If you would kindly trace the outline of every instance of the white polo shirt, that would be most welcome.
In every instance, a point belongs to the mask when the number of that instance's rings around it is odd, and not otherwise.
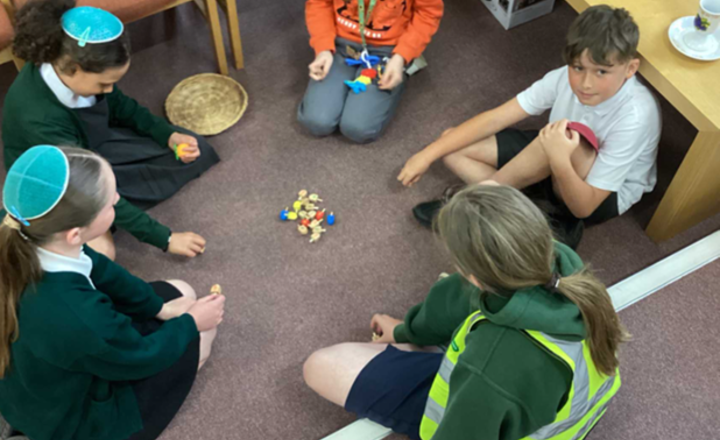
[[[69,272],[81,274],[86,277],[92,287],[95,288],[94,284],[91,279],[91,274],[93,267],[92,259],[81,250],[80,255],[77,259],[52,252],[37,246],[36,251],[42,270],[46,272]]]
[[[581,103],[571,89],[568,74],[568,65],[549,73],[517,96],[520,105],[530,115],[539,115],[551,108],[549,123],[564,119],[583,123],[592,129],[598,139],[600,148],[596,159],[586,179],[587,183],[599,189],[618,192],[618,210],[621,215],[642,198],[643,193],[652,191],[656,183],[656,160],[662,125],[659,103],[650,91],[633,76],[621,88],[612,98],[595,106],[587,106]]]

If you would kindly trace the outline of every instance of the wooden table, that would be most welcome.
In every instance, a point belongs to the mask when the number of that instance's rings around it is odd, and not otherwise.
[[[566,0],[579,13],[591,6],[605,4],[615,7],[624,7],[630,12],[640,28],[641,37],[639,47],[641,62],[640,73],[686,118],[698,129],[698,133],[648,226],[646,232],[656,242],[666,240],[720,211],[720,61],[711,62],[699,61],[687,57],[673,47],[668,36],[668,28],[673,21],[683,16],[696,15],[700,0]]]

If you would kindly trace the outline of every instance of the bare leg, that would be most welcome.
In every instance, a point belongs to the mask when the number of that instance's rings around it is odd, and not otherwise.
[[[446,167],[468,184],[477,183],[490,178],[495,174],[498,160],[497,147],[497,141],[495,136],[491,136],[480,141],[454,153],[447,155],[442,159]]]
[[[199,357],[198,370],[201,369],[211,354],[212,345],[217,334],[217,328],[200,333],[200,353]],[[197,299],[197,295],[193,288],[186,282],[179,280],[168,280],[166,282],[172,285],[180,291],[183,296],[195,300]],[[188,308],[193,304],[189,303]]]
[[[92,249],[99,253],[104,255],[111,260],[114,261],[116,257],[116,250],[111,232],[108,230],[105,234],[87,243]]]
[[[348,396],[353,384],[360,373],[369,362],[387,348],[387,344],[363,343],[343,343],[317,350],[307,359],[303,367],[304,379],[307,385],[324,398],[340,406],[344,407]],[[410,344],[393,344],[397,348],[404,351],[440,351],[435,347],[422,348]]]
[[[531,142],[531,143],[509,162],[494,174],[491,178],[499,183],[512,186],[519,189],[522,189],[541,181],[550,176],[551,172],[549,161],[538,138]],[[591,168],[596,156],[594,149],[590,146],[583,142],[575,151],[571,157],[571,161],[575,170],[581,178],[585,179]]]

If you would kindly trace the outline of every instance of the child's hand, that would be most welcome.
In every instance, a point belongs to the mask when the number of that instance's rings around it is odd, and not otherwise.
[[[224,312],[225,296],[221,295],[210,295],[196,301],[187,313],[191,315],[194,319],[199,332],[211,330],[218,326],[222,322]]]
[[[173,150],[177,145],[184,144],[190,145],[184,151],[184,155],[179,159],[184,163],[190,163],[195,161],[201,154],[198,145],[197,139],[192,136],[176,132],[169,137],[168,146]]]
[[[410,187],[417,182],[428,169],[432,162],[426,158],[422,151],[412,156],[406,163],[397,178],[398,181],[401,181],[404,186]]]
[[[570,160],[571,156],[575,150],[580,144],[580,136],[578,132],[567,129],[568,119],[562,119],[562,120],[549,124],[542,129],[538,137],[545,152],[551,163],[557,160]]]
[[[332,66],[334,57],[331,51],[326,50],[321,52],[317,55],[315,59],[309,66],[309,75],[313,80],[320,81],[326,77],[330,70]]]
[[[404,321],[396,319],[384,314],[376,314],[372,317],[371,324],[371,330],[379,336],[381,336],[372,342],[376,343],[395,343],[394,332],[395,327]]]
[[[206,244],[206,240],[199,235],[191,232],[185,232],[183,233],[172,233],[168,248],[168,252],[173,254],[186,256],[187,257],[192,258],[204,252]]]
[[[194,305],[196,301],[191,298],[183,296],[179,298],[172,300],[164,304],[161,310],[157,315],[157,319],[164,321],[178,317],[185,313]]]
[[[378,87],[382,90],[391,90],[398,86],[403,81],[405,61],[401,55],[395,54],[386,65],[382,77],[378,83]]]

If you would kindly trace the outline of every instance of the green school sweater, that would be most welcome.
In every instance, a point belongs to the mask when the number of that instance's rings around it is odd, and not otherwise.
[[[86,246],[85,253],[94,261],[90,277],[95,287],[90,284],[85,276],[72,272],[45,273],[39,283],[25,289],[19,304],[19,338],[11,347],[11,367],[0,381],[0,412],[12,426],[34,440],[123,440],[143,428],[135,395],[128,381],[139,380],[160,373],[178,361],[190,343],[200,337],[193,318],[188,314],[166,321],[156,333],[143,337],[131,326],[132,318],[143,319],[153,318],[161,309],[164,301],[154,293],[151,286]]]
[[[397,342],[411,342],[418,345],[435,345],[449,342],[457,329],[473,311],[482,310],[490,322],[478,325],[468,336],[466,350],[460,357],[450,379],[450,391],[447,409],[433,440],[518,440],[553,422],[557,412],[566,403],[572,380],[572,372],[569,367],[521,332],[521,329],[538,330],[564,340],[579,341],[585,338],[585,327],[579,309],[562,295],[551,293],[539,286],[518,291],[509,299],[494,295],[485,295],[459,275],[455,274],[436,283],[431,290],[426,300],[410,309],[403,323],[395,327],[394,336]],[[568,275],[583,267],[582,261],[571,249],[561,244],[556,244],[557,266],[561,275]]]
[[[44,81],[37,66],[27,63],[9,89],[3,108],[2,138],[4,146],[4,163],[6,171],[23,152],[36,145],[45,144],[60,146],[73,146],[88,149],[88,141],[82,121],[73,110],[63,105]],[[131,128],[140,135],[151,137],[161,145],[167,145],[169,137],[176,130],[164,119],[156,116],[132,99],[125,96],[116,85],[112,92],[106,96],[110,112],[110,126]],[[157,247],[163,250],[167,248],[170,229],[156,221],[143,211],[121,198],[116,207],[116,226],[129,232],[139,240]]]

